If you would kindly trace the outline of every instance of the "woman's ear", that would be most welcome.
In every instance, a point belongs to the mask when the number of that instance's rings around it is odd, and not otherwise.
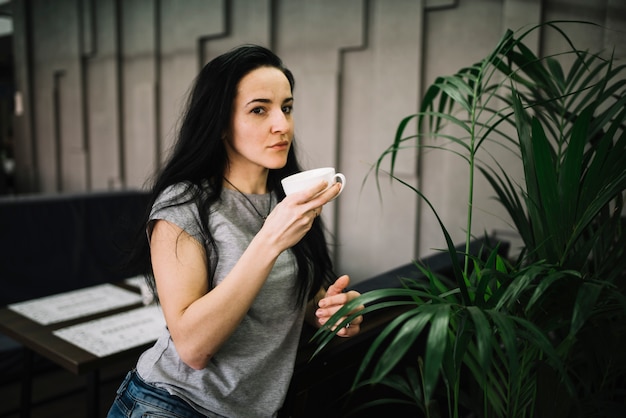
[[[232,152],[232,147],[230,139],[230,136],[228,131],[223,131],[221,135],[221,138],[222,144],[227,155],[231,150]]]

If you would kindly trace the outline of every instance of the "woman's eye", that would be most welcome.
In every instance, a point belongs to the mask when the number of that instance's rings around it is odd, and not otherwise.
[[[253,108],[251,112],[255,114],[259,114],[260,115],[265,113],[265,109],[261,107],[255,107],[257,108]]]
[[[287,105],[282,107],[283,112],[287,114],[291,114],[293,110],[293,105]]]

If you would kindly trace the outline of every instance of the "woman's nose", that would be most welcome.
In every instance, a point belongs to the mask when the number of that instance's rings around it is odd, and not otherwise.
[[[291,120],[290,115],[284,113],[284,112],[280,111],[275,113],[272,120],[272,132],[286,132],[290,129],[291,125]]]

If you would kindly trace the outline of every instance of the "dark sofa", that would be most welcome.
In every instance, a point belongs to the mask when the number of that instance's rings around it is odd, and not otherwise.
[[[124,255],[132,246],[131,236],[138,225],[147,203],[147,194],[139,191],[114,192],[45,196],[10,197],[0,199],[0,307],[8,304],[103,283],[117,281],[139,273],[124,266]]]
[[[0,308],[13,303],[73,290],[103,283],[118,281],[141,273],[124,265],[125,255],[132,245],[132,237],[140,222],[148,201],[147,193],[140,191],[118,191],[111,192],[76,194],[38,195],[0,198]],[[17,379],[21,371],[21,346],[0,333],[0,383]],[[35,371],[50,368],[49,362],[37,356],[35,360]]]

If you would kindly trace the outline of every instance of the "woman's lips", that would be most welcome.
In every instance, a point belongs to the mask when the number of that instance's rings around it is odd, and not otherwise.
[[[284,141],[277,143],[270,146],[271,149],[280,150],[282,150],[288,148],[289,144],[289,142],[287,141]]]

